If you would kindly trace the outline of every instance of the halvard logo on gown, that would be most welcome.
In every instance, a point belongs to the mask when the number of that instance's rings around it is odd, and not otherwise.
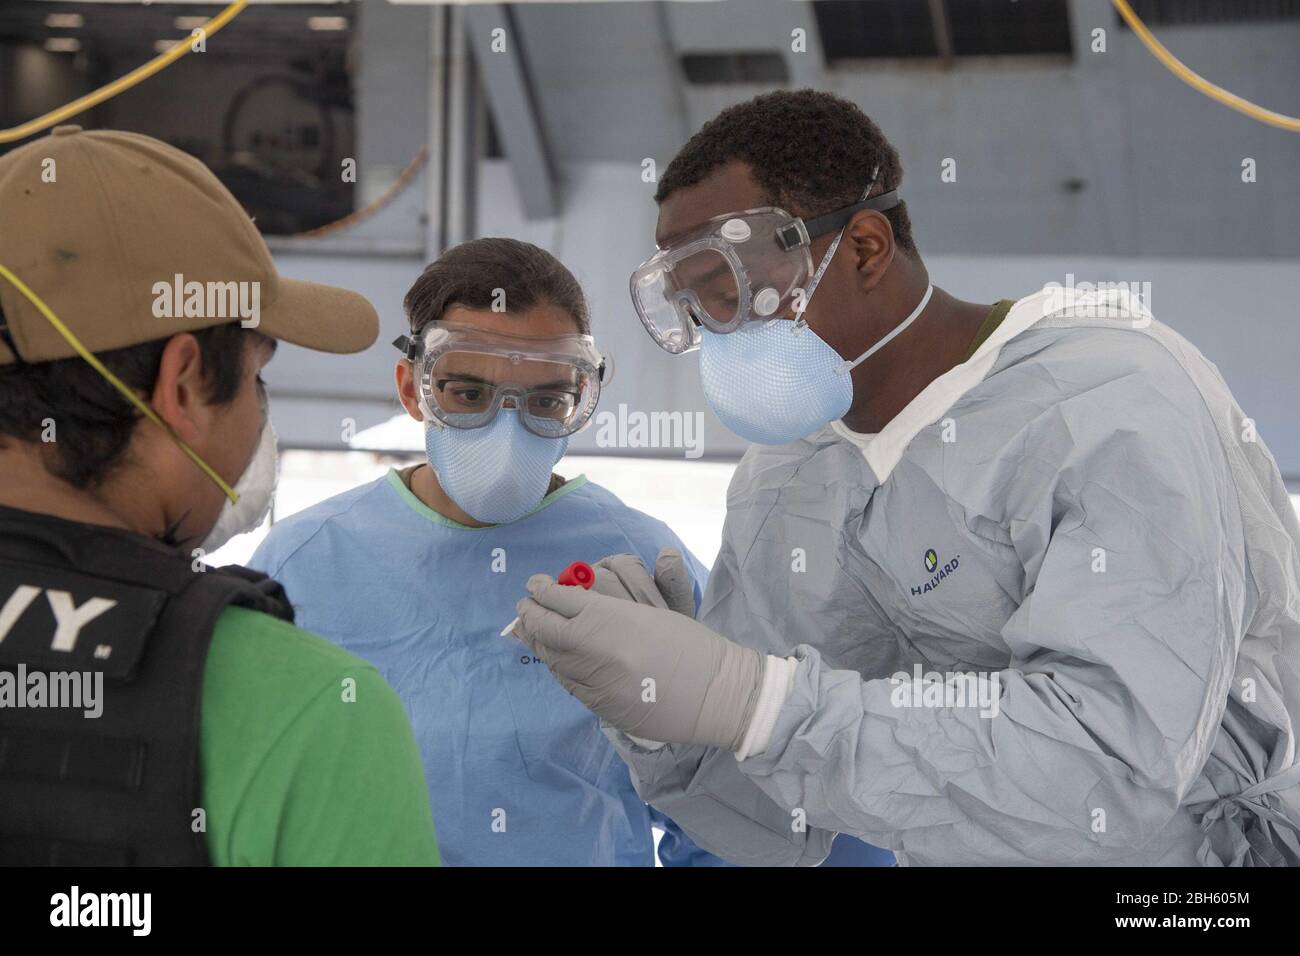
[[[946,577],[957,569],[959,565],[960,555],[955,555],[940,568],[938,555],[936,549],[928,549],[924,555],[924,563],[926,570],[932,574],[931,578],[923,584],[918,586],[911,586],[910,591],[913,596],[922,596],[937,587]]]

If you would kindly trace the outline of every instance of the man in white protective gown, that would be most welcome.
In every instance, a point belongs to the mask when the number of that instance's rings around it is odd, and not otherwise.
[[[516,632],[603,724],[631,769],[638,793],[706,849],[736,864],[817,864],[839,831],[894,851],[902,863],[920,865],[1300,865],[1300,765],[1296,761],[1300,682],[1300,527],[1274,460],[1212,363],[1125,291],[1086,292],[1057,286],[992,305],[963,302],[933,287],[910,234],[897,153],[858,107],[827,94],[778,92],[727,109],[692,138],[660,179],[657,252],[631,276],[632,299],[645,328],[667,352],[699,351],[703,391],[724,425],[753,442],[729,488],[723,545],[696,619],[685,571],[671,552],[660,556],[652,575],[660,601],[633,600],[530,579]]]

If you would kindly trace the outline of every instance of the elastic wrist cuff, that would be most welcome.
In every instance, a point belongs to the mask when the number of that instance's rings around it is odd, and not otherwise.
[[[748,729],[736,756],[738,761],[763,753],[767,748],[779,713],[791,691],[798,662],[795,658],[779,658],[768,654],[765,660],[760,696]]]

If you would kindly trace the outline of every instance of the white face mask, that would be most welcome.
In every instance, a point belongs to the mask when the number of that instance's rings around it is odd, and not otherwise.
[[[278,478],[278,460],[276,435],[268,416],[264,422],[257,447],[250,461],[233,488],[239,500],[233,503],[227,498],[216,522],[200,546],[205,553],[211,553],[224,545],[235,536],[254,530],[260,525],[270,511]]]

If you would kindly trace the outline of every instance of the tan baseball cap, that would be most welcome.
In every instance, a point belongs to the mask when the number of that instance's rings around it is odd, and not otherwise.
[[[84,131],[78,126],[59,126],[47,136],[0,156],[0,261],[42,299],[91,352],[102,352],[236,320],[276,339],[326,352],[353,353],[369,347],[378,335],[378,316],[367,298],[349,290],[279,277],[264,239],[234,197],[202,162],[154,138],[122,131]],[[0,306],[9,337],[23,361],[33,363],[74,356],[75,350],[17,288],[0,276]],[[0,335],[0,365],[15,362],[13,351]],[[237,301],[257,306],[253,319],[234,308]]]

